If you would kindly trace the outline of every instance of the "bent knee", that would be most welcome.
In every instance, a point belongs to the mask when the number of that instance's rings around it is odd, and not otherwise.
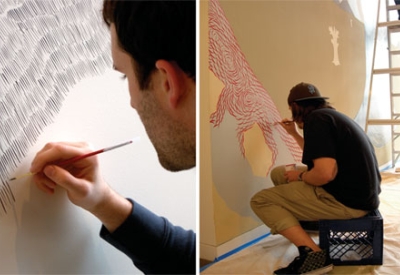
[[[270,189],[264,189],[258,192],[254,195],[253,196],[250,201],[250,205],[253,210],[259,206],[267,204],[271,201],[270,192],[271,194]]]

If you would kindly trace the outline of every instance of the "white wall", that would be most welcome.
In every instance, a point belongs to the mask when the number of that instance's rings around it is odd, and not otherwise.
[[[161,216],[165,216],[173,223],[188,229],[196,230],[196,190],[195,179],[196,169],[177,173],[166,172],[159,164],[154,148],[148,139],[136,111],[130,107],[127,82],[121,80],[118,73],[108,70],[103,75],[83,80],[73,87],[66,99],[60,112],[55,118],[53,123],[46,127],[13,174],[18,175],[27,172],[34,156],[48,141],[87,141],[92,143],[95,148],[102,148],[123,142],[138,135],[142,139],[134,144],[99,155],[104,177],[112,187],[124,196],[132,198]],[[129,258],[99,238],[100,222],[90,214],[70,203],[62,189],[57,189],[55,195],[50,196],[41,192],[30,181],[28,177],[17,181],[13,181],[11,185],[16,201],[7,209],[8,213],[0,215],[0,274],[17,274],[35,273],[46,274],[64,273],[73,274],[126,273],[140,273],[133,265]]]

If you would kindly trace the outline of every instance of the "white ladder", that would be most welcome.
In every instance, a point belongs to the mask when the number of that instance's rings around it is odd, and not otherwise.
[[[400,88],[398,91],[394,91],[393,87],[394,77],[398,75],[400,79],[400,67],[392,67],[392,58],[397,55],[400,55],[400,50],[391,50],[391,37],[393,33],[400,33],[400,20],[390,21],[389,12],[400,9],[400,5],[394,5],[394,0],[385,0],[386,16],[386,22],[379,22],[379,10],[382,3],[378,3],[378,12],[377,25],[375,34],[373,62],[373,68],[371,78],[367,109],[365,132],[367,132],[370,125],[391,125],[391,157],[392,167],[394,167],[400,156],[400,149],[396,148],[396,141],[400,136],[400,132],[396,126],[400,126]],[[390,94],[390,119],[370,119],[371,98],[373,86],[372,86],[374,77],[382,74],[388,74],[390,82],[389,84]],[[379,28],[386,28],[387,32],[388,50],[388,68],[375,69],[376,44]],[[392,6],[389,1],[393,2]]]

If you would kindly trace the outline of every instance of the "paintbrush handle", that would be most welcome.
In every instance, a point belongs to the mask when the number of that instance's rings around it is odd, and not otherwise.
[[[71,164],[77,161],[93,156],[104,152],[104,149],[101,149],[87,154],[74,157],[63,161],[53,163],[56,165],[59,166],[66,166]]]
[[[82,155],[71,158],[60,162],[55,163],[56,165],[61,166],[66,166],[71,164],[75,162],[92,156],[103,153],[104,152],[116,149],[117,148],[130,144],[134,141],[131,140],[127,142],[126,142],[113,146],[105,148]]]
[[[114,146],[108,147],[82,155],[78,156],[65,160],[58,162],[52,164],[54,164],[58,166],[66,166],[83,159],[102,153],[108,151],[113,150],[118,148],[132,143],[136,141],[140,140],[140,137],[135,137],[135,138],[131,140]],[[9,181],[13,181],[21,178],[33,175],[35,174],[30,172],[25,174],[9,179]]]

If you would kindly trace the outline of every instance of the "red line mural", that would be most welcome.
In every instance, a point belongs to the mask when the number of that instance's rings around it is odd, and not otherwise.
[[[274,126],[274,123],[282,119],[272,99],[255,75],[248,63],[238,44],[232,29],[229,24],[224,13],[217,0],[211,0],[209,3],[209,68],[214,74],[224,85],[224,87],[218,100],[215,112],[211,114],[210,121],[214,127],[218,127],[222,123],[226,111],[236,119],[238,124],[236,131],[241,153],[245,158],[244,137],[244,133],[253,127],[254,124],[258,124],[263,133],[264,140],[272,153],[272,163],[267,172],[267,175],[275,163],[278,152],[277,144],[273,132],[278,131],[280,137],[289,149],[293,157],[296,162],[301,161],[302,151],[294,139],[281,126]]]

